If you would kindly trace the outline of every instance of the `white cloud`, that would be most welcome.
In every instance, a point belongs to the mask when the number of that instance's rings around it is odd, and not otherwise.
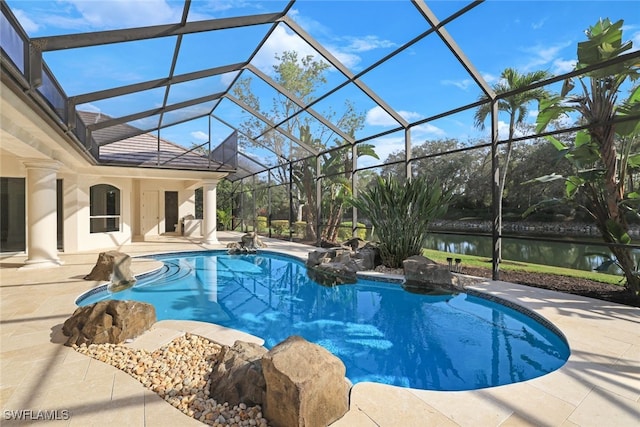
[[[87,25],[92,28],[118,28],[135,27],[179,22],[182,14],[182,6],[174,7],[164,0],[152,0],[138,1],[122,0],[100,1],[72,0],[67,0],[65,3],[73,5],[80,14]]]
[[[349,68],[353,69],[357,68],[357,66],[361,61],[361,57],[355,54],[343,51],[338,48],[334,46],[329,46],[327,45],[324,47],[344,65]]]
[[[40,26],[28,17],[26,13],[19,9],[13,11],[15,16],[18,20],[22,26],[25,31],[30,34],[37,32],[40,28]]]
[[[485,81],[490,84],[496,82],[500,79],[500,77],[489,73],[482,73],[482,76]]]
[[[232,72],[226,73],[220,75],[220,82],[226,87],[228,87],[233,81],[239,72],[240,71],[236,71]]]
[[[208,141],[208,134],[204,132],[200,131],[195,131],[190,133],[190,135],[195,139],[199,141],[204,141],[202,142]]]
[[[553,61],[553,66],[552,72],[557,75],[566,73],[571,71],[574,69],[577,62],[575,59],[569,60],[557,59]]]
[[[507,123],[503,121],[499,120],[501,121],[498,121],[498,135],[499,139],[505,139],[508,137],[508,133],[509,127]]]
[[[440,84],[453,86],[457,87],[462,90],[466,91],[470,88],[475,88],[473,89],[479,90],[478,86],[473,79],[469,78],[468,79],[456,80],[442,80]],[[497,82],[501,77],[488,73],[481,73],[481,77],[483,78],[486,83],[491,84]]]
[[[387,49],[395,46],[396,44],[388,40],[381,39],[374,35],[366,35],[368,36],[356,37],[351,36],[342,38],[332,42],[325,42],[325,47],[343,64],[349,68],[356,70],[361,61],[361,57],[357,53],[372,51],[378,49]]]
[[[288,13],[297,23],[309,33],[313,33],[316,39],[321,40],[323,47],[348,68],[356,70],[362,59],[358,53],[379,49],[387,49],[395,46],[396,44],[388,40],[381,39],[375,35],[335,37],[329,28],[319,22],[302,15],[297,10],[293,9]],[[299,37],[283,25],[279,25],[272,34],[253,61],[254,65],[267,74],[272,75],[272,66],[276,64],[275,55],[283,52],[292,50],[298,52],[299,57],[310,55],[319,60],[324,60],[318,53]]]
[[[458,87],[458,88],[466,91],[468,88],[474,85],[474,83],[472,79],[465,79],[461,80],[443,80],[440,82],[444,85],[450,85]]]
[[[381,107],[377,106],[367,111],[365,121],[368,125],[377,126],[388,126],[399,125],[386,111],[384,111]]]
[[[362,37],[348,37],[349,44],[343,48],[344,50],[352,52],[364,52],[376,49],[383,48],[390,48],[396,46],[396,44],[388,40],[381,39],[374,35],[370,35]]]
[[[415,121],[423,117],[421,114],[416,112],[412,112],[401,110],[397,113],[409,122]]]
[[[505,122],[500,120],[498,123],[498,138],[501,140],[505,140],[508,138],[509,134],[509,127],[508,123]],[[517,127],[514,130],[514,137],[520,137],[525,135],[525,134],[522,130]]]
[[[297,51],[299,59],[308,55],[322,59],[310,46],[282,24],[277,26],[266,42],[254,58],[252,64],[266,74],[273,76],[273,66],[277,64],[276,54],[280,56],[284,51]]]
[[[632,33],[630,38],[628,39],[632,41],[633,45],[632,49],[629,51],[624,53],[628,53],[628,52],[640,50],[640,31],[634,31],[636,32]],[[628,34],[628,31],[627,33],[624,34]]]
[[[368,142],[374,146],[374,149],[380,160],[377,160],[368,156],[364,156],[358,159],[358,167],[366,167],[374,164],[378,164],[387,159],[390,154],[399,151],[404,151],[405,147],[405,142],[403,137],[389,136],[386,137],[378,138]]]
[[[397,126],[400,124],[394,120],[386,111],[379,106],[377,106],[367,111],[365,119],[366,124],[374,126]],[[401,116],[406,120],[410,122],[417,120],[422,117],[419,113],[415,112],[403,111],[402,110],[397,112]]]
[[[412,137],[421,136],[419,137],[426,136],[436,136],[441,137],[446,135],[446,133],[443,129],[428,123],[426,123],[412,128]]]
[[[545,46],[539,45],[525,50],[530,56],[530,61],[522,66],[523,71],[528,71],[541,68],[552,64],[558,57],[562,50],[572,45],[574,42],[569,41],[549,46],[545,45]]]
[[[543,18],[538,21],[532,23],[531,26],[532,29],[537,30],[543,27],[547,20],[547,18]]]

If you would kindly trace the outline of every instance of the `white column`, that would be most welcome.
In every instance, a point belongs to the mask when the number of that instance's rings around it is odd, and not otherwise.
[[[27,186],[27,259],[23,268],[46,267],[57,266],[61,264],[57,254],[57,226],[56,185],[57,171],[60,166],[60,162],[48,160],[30,160],[24,162],[27,172],[26,182]]]
[[[203,221],[202,232],[203,238],[202,242],[206,244],[216,245],[220,244],[217,238],[217,215],[216,210],[217,208],[216,193],[217,180],[205,180],[203,184]]]

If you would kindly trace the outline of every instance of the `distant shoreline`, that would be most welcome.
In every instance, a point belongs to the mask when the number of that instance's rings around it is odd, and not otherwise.
[[[503,234],[507,232],[524,235],[553,236],[559,237],[557,235],[576,237],[601,237],[600,231],[594,224],[575,222],[517,222],[503,221],[502,226],[502,230]],[[436,232],[441,231],[472,231],[478,233],[491,233],[492,229],[492,222],[489,220],[435,220],[430,223],[430,231]],[[634,224],[630,226],[629,235],[632,237],[640,237],[640,226]]]

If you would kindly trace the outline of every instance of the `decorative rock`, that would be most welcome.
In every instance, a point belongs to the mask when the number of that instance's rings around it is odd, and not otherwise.
[[[257,233],[253,232],[249,232],[242,236],[240,242],[235,242],[227,244],[228,252],[230,254],[253,253],[257,252],[257,249],[267,247],[267,245],[262,241]]]
[[[268,426],[267,420],[263,418],[261,406],[248,407],[241,404],[230,408],[227,402],[219,402],[205,396],[210,386],[211,362],[216,359],[221,348],[219,344],[212,342],[205,338],[188,333],[175,339],[167,345],[153,352],[142,349],[133,349],[120,345],[107,344],[74,346],[74,350],[119,368],[131,375],[166,401],[188,416],[196,419],[208,425],[220,425],[237,426],[236,416],[250,425]],[[129,361],[137,360],[145,369],[141,374],[133,371],[134,365],[127,368]],[[185,380],[191,380],[191,385],[177,392],[171,384],[184,384]],[[160,385],[154,384],[151,379],[160,379]]]
[[[219,401],[225,401],[232,405],[259,405],[263,403],[264,393],[266,388],[260,359],[266,353],[267,349],[254,343],[236,341],[232,347],[223,346],[217,363],[211,374],[211,381],[210,396]]]
[[[404,286],[408,291],[431,294],[457,293],[463,290],[458,278],[449,271],[448,267],[442,266],[431,260],[421,255],[414,255],[403,261],[404,273],[406,281]]]
[[[373,270],[376,266],[381,264],[379,251],[376,245],[355,238],[346,242],[338,248],[320,248],[310,252],[306,261],[307,271],[310,278],[320,284],[327,286],[331,286],[356,282],[356,272],[366,270]]]
[[[357,251],[361,249],[370,243],[366,241],[357,237],[352,238],[346,241],[342,242],[341,246],[345,247],[349,247],[352,251]]]
[[[335,257],[336,253],[335,249],[324,248],[320,248],[315,250],[308,253],[308,258],[305,264],[309,267],[314,267],[323,263],[329,262]]]
[[[262,359],[262,368],[266,383],[266,396],[264,408],[264,414],[274,426],[286,427],[297,426],[314,427],[327,426],[343,416],[348,411],[348,398],[350,386],[345,378],[346,369],[341,360],[319,345],[313,344],[298,336],[292,336],[271,349]]]
[[[333,262],[323,263],[314,267],[307,268],[307,273],[310,278],[319,284],[325,286],[332,286],[345,284],[356,283],[357,279],[357,275],[356,274],[360,269],[355,261],[350,259],[347,263]]]
[[[127,254],[117,251],[107,251],[99,254],[95,265],[90,273],[83,278],[86,280],[111,281],[112,285],[109,290],[115,292],[132,287],[136,280],[131,270],[131,257]]]
[[[72,316],[64,322],[63,333],[69,337],[65,345],[69,346],[87,344],[120,343],[137,336],[151,327],[156,321],[155,308],[149,304],[133,301],[106,300],[76,309]]]
[[[353,257],[355,261],[358,265],[360,270],[374,270],[377,266],[382,265],[382,260],[380,254],[379,248],[374,244],[370,242],[366,242],[363,246],[358,249],[356,253]]]

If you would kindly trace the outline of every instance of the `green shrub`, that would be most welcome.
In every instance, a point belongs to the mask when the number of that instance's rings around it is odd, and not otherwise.
[[[274,234],[281,236],[288,235],[289,233],[289,221],[287,220],[272,220],[271,222],[271,226],[273,230]]]
[[[294,233],[299,237],[304,237],[306,232],[306,228],[307,224],[306,221],[298,221],[294,223]]]
[[[220,230],[230,230],[231,228],[231,223],[232,218],[230,213],[224,210],[218,209],[217,210],[217,219],[219,224],[221,224]]]
[[[442,216],[446,213],[451,196],[447,193],[443,193],[437,180],[422,176],[405,182],[401,182],[392,176],[387,179],[379,177],[372,186],[361,192],[357,199],[351,199],[351,204],[357,208],[360,214],[369,219],[374,227],[380,243],[379,248],[384,265],[393,268],[401,268],[403,260],[411,256],[421,254],[423,244],[427,234],[429,221]]]
[[[267,217],[263,216],[257,216],[256,219],[256,223],[258,232],[266,232],[268,228],[267,227]]]

